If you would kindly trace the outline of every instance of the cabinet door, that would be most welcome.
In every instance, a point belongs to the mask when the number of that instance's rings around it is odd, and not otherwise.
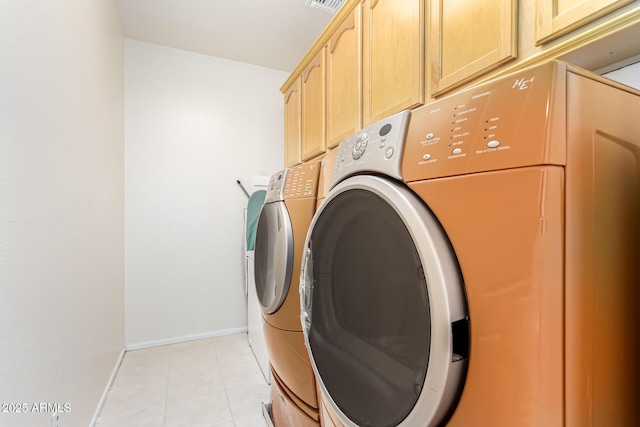
[[[399,111],[421,105],[424,101],[424,0],[365,0],[363,10],[363,125],[367,125]]]
[[[284,163],[286,167],[295,166],[301,162],[301,77],[298,77],[288,90],[284,93],[284,108],[285,130],[285,147],[284,154],[285,156]]]
[[[302,75],[302,160],[304,161],[309,159],[324,152],[326,147],[325,120],[326,116],[325,105],[326,100],[325,79],[325,48],[322,48],[311,61],[304,70]]]
[[[327,45],[327,141],[329,149],[336,146],[341,140],[361,129],[361,95],[362,91],[361,68],[362,60],[361,37],[361,5],[357,5],[334,32]]]
[[[632,2],[634,0],[536,0],[536,44],[541,45],[571,31],[612,11]]]
[[[435,0],[430,3],[429,33],[430,37],[430,91],[432,96],[450,89],[517,57],[517,0],[485,0],[472,2]]]

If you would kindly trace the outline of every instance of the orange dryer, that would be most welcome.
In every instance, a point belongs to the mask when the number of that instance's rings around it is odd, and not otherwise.
[[[466,90],[410,112],[404,144],[386,152],[382,137],[385,120],[340,143],[331,191],[314,216],[307,238],[300,285],[305,339],[326,410],[321,408],[323,418],[347,426],[456,426],[527,427],[640,426],[640,364],[636,361],[640,345],[640,324],[635,313],[640,296],[640,92],[561,62],[553,61]]]
[[[270,179],[266,197],[258,221],[255,248],[255,280],[258,299],[263,311],[265,340],[273,374],[272,396],[279,396],[272,401],[272,416],[282,420],[308,420],[307,425],[318,425],[318,404],[315,379],[304,343],[300,318],[299,287],[300,264],[305,236],[316,206],[320,161],[312,161],[274,174]]]

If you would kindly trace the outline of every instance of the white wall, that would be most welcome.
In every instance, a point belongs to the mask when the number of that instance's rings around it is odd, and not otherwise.
[[[126,342],[129,349],[246,329],[246,307],[243,278],[242,239],[243,211],[248,199],[237,184],[238,178],[249,187],[253,175],[268,175],[283,167],[283,101],[279,88],[288,75],[284,72],[127,39],[125,39],[125,210]]]
[[[603,76],[627,85],[636,89],[640,90],[640,62],[636,62],[632,64],[625,66],[613,71],[603,74]]]
[[[71,412],[60,415],[60,426],[85,426],[89,425],[121,352],[124,342],[124,206],[123,38],[117,14],[110,0],[64,0],[53,2],[15,1],[2,2],[0,17],[0,403],[26,403],[30,412],[34,403],[68,404]],[[51,426],[51,413],[31,413],[0,413],[0,426]]]

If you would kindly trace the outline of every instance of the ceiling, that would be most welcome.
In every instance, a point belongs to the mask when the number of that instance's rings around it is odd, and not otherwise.
[[[306,6],[304,0],[114,0],[119,13],[125,37],[175,48],[290,72],[295,68],[332,18],[331,13]]]

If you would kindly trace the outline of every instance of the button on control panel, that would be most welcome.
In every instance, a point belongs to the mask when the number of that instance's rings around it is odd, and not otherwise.
[[[393,147],[389,147],[385,152],[385,157],[386,159],[390,159],[393,155],[394,153],[394,149]]]
[[[338,146],[332,179],[332,186],[351,175],[368,172],[375,172],[388,175],[401,180],[400,165],[408,123],[411,112],[407,110],[396,114],[373,124],[346,138]]]
[[[362,133],[357,136],[355,145],[352,151],[352,158],[357,161],[364,153],[368,145],[369,136],[365,133]]]

